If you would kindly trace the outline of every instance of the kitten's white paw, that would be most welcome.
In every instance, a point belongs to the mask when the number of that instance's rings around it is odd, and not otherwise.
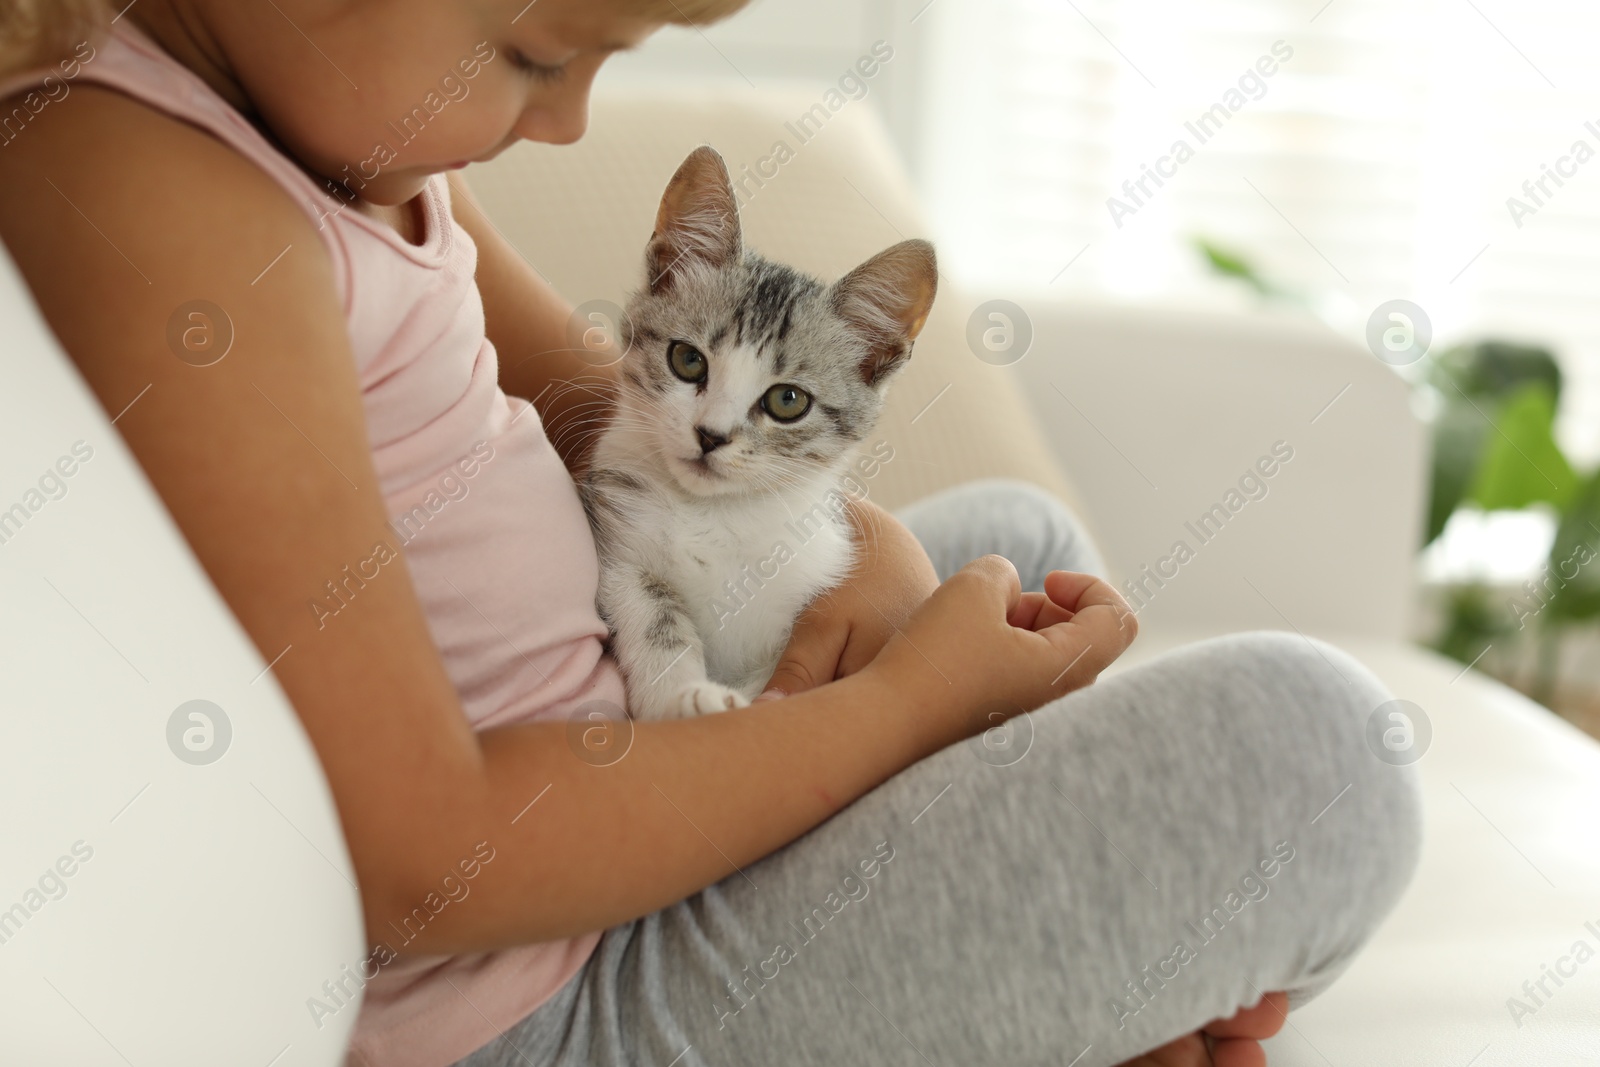
[[[672,702],[672,714],[677,717],[687,717],[725,711],[747,706],[751,703],[738,691],[715,682],[707,680],[685,687],[676,694]]]

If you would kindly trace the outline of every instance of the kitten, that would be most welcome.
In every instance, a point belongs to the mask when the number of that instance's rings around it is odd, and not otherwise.
[[[595,536],[601,570],[597,609],[611,631],[610,646],[625,677],[631,714],[640,719],[687,716],[747,706],[776,668],[797,616],[819,594],[841,583],[857,558],[840,479],[882,410],[887,382],[906,363],[934,299],[937,275],[932,245],[915,239],[888,248],[830,286],[742,248],[735,194],[720,154],[703,145],[686,159],[665,190],[646,255],[646,282],[626,307],[620,396],[579,490]]]

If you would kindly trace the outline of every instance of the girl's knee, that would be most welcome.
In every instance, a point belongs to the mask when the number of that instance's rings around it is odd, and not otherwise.
[[[1372,672],[1349,654],[1325,642],[1284,632],[1251,632],[1201,642],[1175,655],[1167,687],[1208,706],[1205,725],[1225,733],[1233,750],[1219,757],[1235,765],[1229,777],[1273,807],[1267,819],[1296,850],[1296,892],[1306,907],[1295,966],[1277,976],[1296,1004],[1321,991],[1344,969],[1394,907],[1415,872],[1421,849],[1421,800],[1414,764],[1425,749],[1427,728],[1418,709],[1401,702]]]
[[[1324,641],[1282,632],[1253,632],[1219,639],[1219,650],[1236,672],[1277,695],[1267,713],[1290,717],[1296,728],[1284,758],[1304,761],[1313,754],[1336,771],[1340,789],[1311,818],[1310,828],[1339,838],[1338,846],[1367,890],[1377,919],[1387,912],[1416,869],[1421,847],[1421,800],[1415,765],[1425,752],[1432,732],[1422,708],[1397,698],[1368,668],[1344,651]]]
[[[1054,494],[1036,484],[1012,478],[991,478],[969,482],[957,489],[965,496],[964,505],[979,514],[992,516],[994,521],[1016,532],[1020,543],[1017,555],[1032,557],[1013,560],[1022,576],[1024,588],[1042,588],[1043,576],[1054,568],[1104,576],[1107,571],[1097,549],[1081,521],[1067,504]]]
[[[1300,713],[1322,719],[1342,729],[1352,724],[1363,725],[1372,710],[1393,699],[1385,685],[1354,657],[1327,642],[1284,631],[1255,631],[1224,635],[1188,647],[1203,653],[1232,680],[1253,685],[1278,698],[1272,702],[1288,714]]]
[[[1042,590],[1045,575],[1054,568],[1105,576],[1105,565],[1085,529],[1067,505],[1045,489],[1024,481],[1002,477],[967,481],[915,502],[896,513],[925,546],[941,578],[945,578],[973,559],[990,552],[1007,557],[1016,566],[1024,590]]]

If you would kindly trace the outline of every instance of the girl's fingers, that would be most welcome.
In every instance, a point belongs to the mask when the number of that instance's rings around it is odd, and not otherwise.
[[[1053,571],[1046,576],[1045,589],[1051,600],[1069,612],[1080,613],[1096,607],[1109,610],[1121,621],[1119,625],[1125,627],[1134,624],[1134,614],[1123,597],[1108,582],[1091,575],[1062,571]]]
[[[1051,603],[1043,592],[1023,592],[1018,601],[1011,609],[1007,617],[1007,622],[1013,627],[1030,630],[1038,629],[1036,622],[1042,608]]]
[[[963,572],[972,572],[981,577],[987,587],[1002,598],[1007,614],[1019,603],[1021,596],[1020,578],[1013,564],[1007,558],[994,554],[990,554],[973,561],[963,568]]]
[[[1128,649],[1137,632],[1137,623],[1131,613],[1121,614],[1108,605],[1089,605],[1069,614],[1058,606],[1054,609],[1064,616],[1063,620],[1035,630],[1063,651],[1070,649],[1073,655],[1087,647],[1098,672]],[[1047,609],[1041,609],[1040,616],[1045,616]]]
[[[983,605],[983,611],[992,619],[991,607],[997,606],[1003,616],[1008,618],[1019,605],[1022,596],[1020,579],[1014,565],[1002,556],[990,554],[971,561],[951,576],[936,589],[930,600],[948,602],[949,598],[965,599],[972,606]]]
[[[1079,611],[1079,600],[1097,584],[1104,584],[1093,575],[1064,571],[1052,571],[1047,574],[1044,585],[1045,591],[1053,602],[1070,611]]]
[[[1024,592],[1007,620],[1012,626],[1037,632],[1050,626],[1071,620],[1076,613],[1051,600],[1044,592]]]
[[[806,613],[797,620],[780,661],[762,693],[755,700],[775,699],[805,691],[833,680],[844,651],[850,629],[825,616]]]
[[[1051,601],[1047,600],[1042,606],[1031,628],[1036,632],[1061,623],[1070,621],[1075,617],[1075,613],[1066,609]]]

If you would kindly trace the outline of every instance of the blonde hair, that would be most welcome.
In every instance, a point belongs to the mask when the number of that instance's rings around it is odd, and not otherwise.
[[[109,10],[104,0],[0,0],[0,76],[52,62],[66,55],[75,45],[103,29],[108,22]],[[677,24],[692,25],[724,18],[746,6],[749,0],[626,0],[629,6],[641,14]]]
[[[0,75],[51,63],[68,54],[74,46],[100,31],[108,21],[109,11],[103,0],[0,0]]]

